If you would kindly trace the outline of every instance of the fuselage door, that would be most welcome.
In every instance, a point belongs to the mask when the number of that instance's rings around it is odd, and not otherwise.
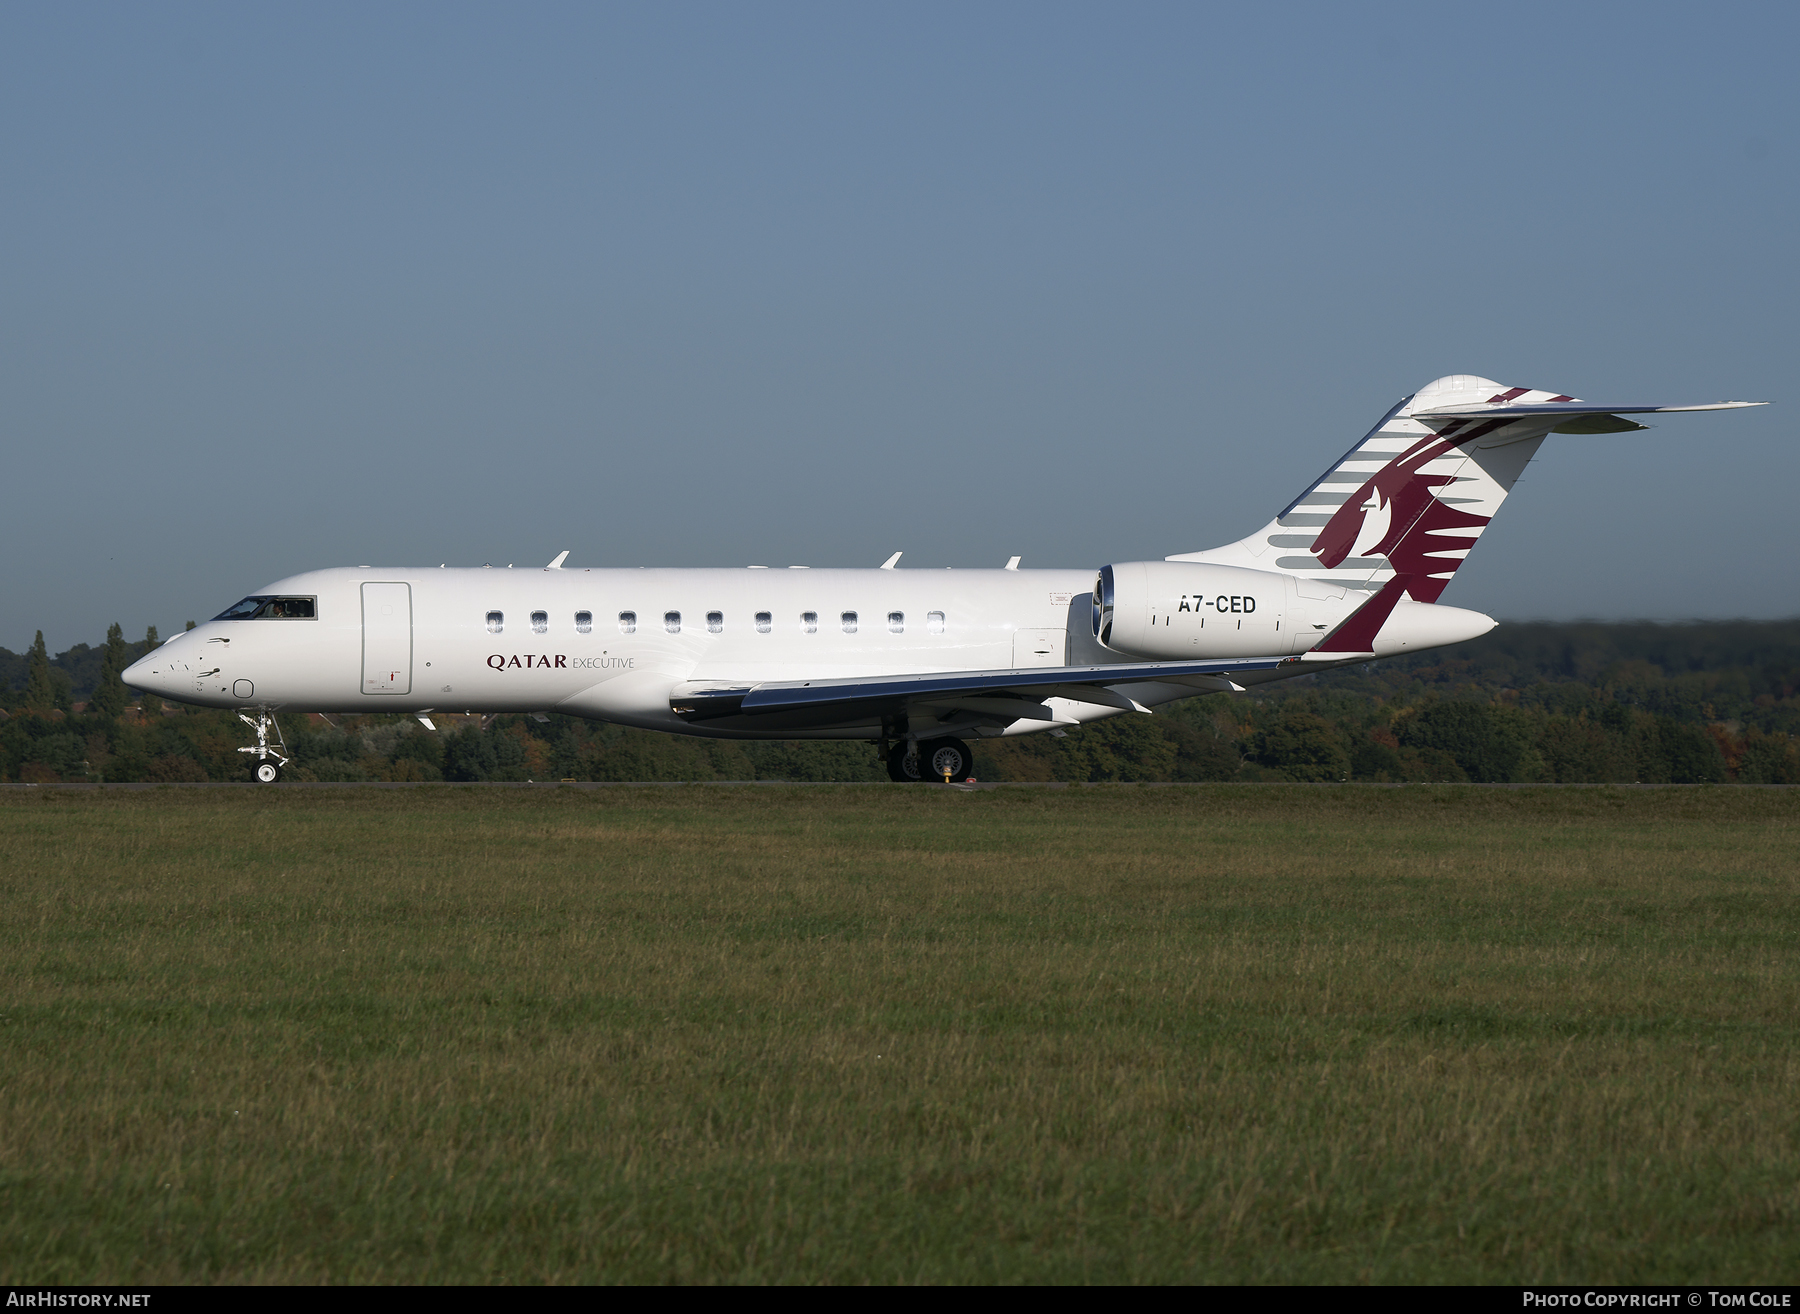
[[[1022,629],[1015,632],[1013,659],[1013,668],[1060,666],[1065,664],[1066,631],[1062,629]]]
[[[368,582],[361,585],[363,621],[363,675],[362,692],[369,695],[410,694],[412,672],[412,629],[410,585],[406,583]]]

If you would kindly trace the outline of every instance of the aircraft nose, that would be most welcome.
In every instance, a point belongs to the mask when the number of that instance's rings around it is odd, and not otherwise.
[[[130,687],[141,690],[153,691],[164,683],[165,671],[158,668],[167,664],[158,662],[154,652],[133,663],[122,672],[120,677],[123,683]]]

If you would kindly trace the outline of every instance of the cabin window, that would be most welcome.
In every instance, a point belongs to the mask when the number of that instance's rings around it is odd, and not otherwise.
[[[930,634],[942,634],[945,630],[945,613],[941,611],[929,611],[927,615],[927,629]]]
[[[721,611],[709,611],[706,618],[708,632],[716,634],[723,631],[723,616]]]
[[[621,634],[634,634],[637,627],[637,616],[635,611],[621,611],[618,615],[618,623]]]
[[[681,632],[681,613],[677,611],[667,611],[664,616],[665,630],[672,635]]]
[[[818,613],[810,611],[801,613],[801,627],[804,633],[816,633],[818,629]]]
[[[486,612],[486,628],[489,633],[498,634],[503,632],[503,613],[497,610]]]
[[[842,631],[847,634],[853,634],[857,632],[858,624],[858,614],[853,611],[846,611],[841,614]]]
[[[904,633],[904,613],[899,611],[888,612],[887,623],[889,632],[896,634]]]
[[[548,615],[546,611],[538,610],[531,613],[531,628],[533,633],[542,634],[548,631]]]
[[[758,633],[769,633],[772,629],[772,613],[764,611],[755,614],[755,628]]]
[[[576,632],[582,634],[590,634],[593,627],[593,619],[591,611],[577,611],[574,616]]]

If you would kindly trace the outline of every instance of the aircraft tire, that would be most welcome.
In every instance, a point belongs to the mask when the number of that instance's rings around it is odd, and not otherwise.
[[[913,741],[902,741],[890,749],[887,759],[887,767],[891,780],[897,783],[920,783],[918,744]]]
[[[951,738],[943,738],[920,743],[918,757],[921,776],[926,780],[942,782],[947,771],[951,782],[962,782],[973,774],[973,760],[971,751],[964,742]]]
[[[253,778],[256,782],[264,784],[273,784],[280,780],[282,773],[278,764],[270,761],[262,761],[255,764],[253,768]]]

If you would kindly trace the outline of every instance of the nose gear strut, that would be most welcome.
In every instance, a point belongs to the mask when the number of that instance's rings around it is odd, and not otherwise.
[[[254,755],[253,776],[259,783],[273,783],[281,779],[282,769],[291,762],[284,738],[275,717],[266,710],[259,709],[255,715],[239,711],[239,719],[256,731],[257,743],[253,746],[240,747],[237,751]],[[274,730],[275,746],[269,744],[270,729]]]

